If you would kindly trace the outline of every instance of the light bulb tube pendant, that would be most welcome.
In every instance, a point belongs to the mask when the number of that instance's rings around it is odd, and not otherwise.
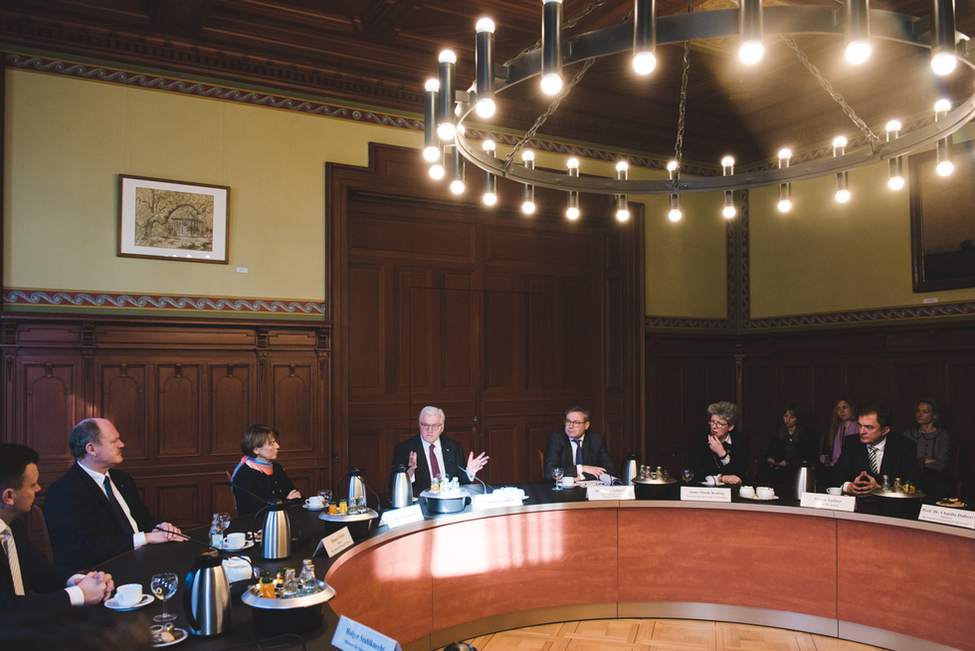
[[[779,186],[777,209],[781,212],[789,212],[792,206],[791,197],[791,183],[782,183]],[[787,169],[790,165],[792,153],[787,149],[782,149],[778,154],[778,165],[779,169]]]
[[[937,156],[936,172],[942,177],[951,175],[954,170],[954,166],[951,157],[950,149],[951,145],[950,136],[939,140],[936,146]]]
[[[497,177],[492,173],[484,170],[483,175],[483,192],[482,199],[484,204],[488,206],[494,206],[497,202],[498,198],[497,193]],[[493,158],[495,156],[496,144],[492,139],[484,140],[483,147],[484,152]]]
[[[634,7],[634,30],[633,67],[638,74],[645,75],[653,71],[656,65],[655,51],[656,47],[656,0],[635,0]]]
[[[934,72],[939,75],[948,75],[956,68],[957,64],[955,33],[955,23],[954,0],[932,0],[931,27],[931,66]]]
[[[561,48],[562,0],[543,0],[542,45],[541,86],[544,93],[548,95],[557,95],[562,88],[562,52]]]
[[[437,107],[439,83],[438,79],[429,79],[425,85],[424,108],[424,146],[423,155],[425,160],[432,163],[441,158],[440,140],[437,134]]]
[[[679,221],[682,218],[682,214],[680,206],[680,199],[679,194],[670,194],[670,209],[668,213],[668,217],[670,221],[675,222]]]
[[[495,100],[495,81],[493,68],[495,37],[495,27],[494,22],[486,18],[481,18],[476,25],[476,47],[475,56],[476,78],[476,102],[475,109],[478,115],[483,118],[493,117],[496,109]]]
[[[739,27],[740,43],[739,56],[743,62],[750,65],[758,62],[764,56],[763,35],[763,17],[762,0],[741,0],[739,12]]]
[[[835,196],[836,201],[840,203],[844,203],[848,202],[851,196],[849,189],[849,179],[847,170],[845,171],[836,173],[835,178],[836,191]]]
[[[535,189],[533,185],[529,184],[525,184],[523,188],[522,212],[526,214],[533,214],[536,208],[535,203]],[[529,170],[534,170],[534,154],[530,151],[524,151],[522,155],[523,163],[524,167]]]
[[[628,199],[626,194],[620,194],[616,196],[616,219],[621,222],[629,220]],[[621,161],[616,164],[617,180],[625,181],[628,177],[628,163],[625,161]]]
[[[846,56],[849,62],[855,64],[860,64],[866,61],[871,53],[868,0],[846,0],[845,7],[845,18]]]
[[[576,220],[580,217],[579,200],[579,193],[571,190],[568,194],[568,198],[566,214],[567,218],[571,220]],[[579,174],[579,161],[575,158],[570,158],[567,162],[568,176],[572,178],[578,178]]]
[[[438,134],[441,140],[448,142],[453,141],[456,131],[456,119],[454,110],[455,100],[455,74],[456,56],[451,50],[445,50],[440,53],[438,73],[439,81],[439,93],[437,110],[438,120]]]
[[[460,153],[457,144],[448,146],[450,153],[450,189],[453,194],[458,195],[462,194],[465,189],[465,162]]]
[[[730,219],[736,216],[737,210],[734,201],[734,195],[732,190],[724,190],[724,202],[722,210],[722,214],[726,219]],[[721,161],[723,176],[728,177],[734,175],[734,167],[735,161],[733,157],[729,156],[725,156]]]
[[[903,173],[903,156],[897,156],[888,160],[888,187],[892,190],[899,190],[903,188],[905,184]],[[888,143],[897,139],[902,126],[900,122],[896,120],[890,120],[886,126],[886,136]]]

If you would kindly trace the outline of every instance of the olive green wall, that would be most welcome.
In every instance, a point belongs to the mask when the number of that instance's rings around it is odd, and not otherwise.
[[[6,86],[5,209],[3,262],[5,287],[110,292],[273,298],[320,301],[325,298],[325,162],[367,165],[369,141],[421,147],[422,133],[234,103],[17,70],[8,68]],[[219,265],[116,257],[117,181],[118,173],[230,186],[229,265]]]

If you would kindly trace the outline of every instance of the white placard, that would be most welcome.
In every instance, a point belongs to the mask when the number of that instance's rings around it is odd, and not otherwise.
[[[855,496],[833,495],[820,493],[804,492],[800,499],[800,506],[812,508],[852,512],[855,512],[856,500]]]
[[[389,529],[394,529],[401,526],[425,520],[419,503],[412,506],[386,511],[381,515],[379,526],[387,525]]]
[[[397,641],[344,616],[341,616],[331,642],[332,645],[344,651],[400,651],[401,648]]]
[[[352,546],[354,542],[347,526],[322,539],[316,549],[314,556],[324,548],[329,558],[333,557],[339,553]]]
[[[596,485],[587,488],[587,500],[593,501],[612,500],[635,500],[635,490],[633,486],[614,486]]]
[[[485,495],[479,494],[474,496],[472,502],[472,509],[475,511],[512,506],[521,506],[523,502],[523,491],[497,491],[493,493]]]
[[[923,505],[919,514],[918,520],[961,527],[971,529],[975,529],[975,512],[963,510],[955,508],[941,507],[930,505]]]
[[[680,489],[680,499],[683,501],[724,502],[731,502],[731,489],[718,487],[700,487],[682,486]]]
[[[597,479],[591,480],[578,480],[575,482],[575,486],[586,488],[593,486],[600,486],[604,485],[603,482]]]

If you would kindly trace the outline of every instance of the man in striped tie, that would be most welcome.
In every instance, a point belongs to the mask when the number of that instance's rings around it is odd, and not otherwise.
[[[40,488],[37,452],[26,446],[15,444],[0,444],[0,615],[28,608],[41,609],[98,604],[109,598],[114,588],[111,576],[104,573],[74,574],[69,570],[53,565],[29,539],[20,516],[29,511]]]
[[[916,446],[912,440],[901,436],[888,437],[892,424],[891,412],[883,406],[872,405],[860,411],[858,441],[850,436],[835,467],[836,478],[843,482],[842,487],[844,493],[860,496],[868,495],[881,486],[883,475],[888,475],[892,484],[896,478],[917,484],[922,477],[916,459]]]

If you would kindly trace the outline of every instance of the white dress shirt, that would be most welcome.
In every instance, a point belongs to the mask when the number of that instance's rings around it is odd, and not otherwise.
[[[16,583],[17,577],[21,578],[21,584],[19,590],[15,590],[16,594],[24,595],[24,588],[19,563],[16,544],[12,532],[7,524],[4,520],[0,519],[0,541],[4,541],[3,545],[5,553],[11,565],[11,573]],[[67,592],[72,606],[83,606],[85,602],[84,594],[81,588],[76,585],[76,581],[84,576],[76,573],[70,577],[66,583],[65,592]],[[14,562],[18,564],[14,568]]]

